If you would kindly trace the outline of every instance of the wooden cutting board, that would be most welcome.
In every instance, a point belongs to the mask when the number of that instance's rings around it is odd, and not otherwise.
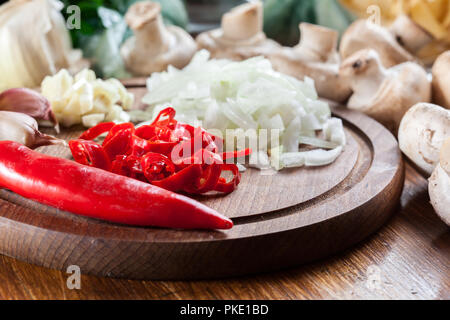
[[[343,153],[335,163],[325,167],[289,169],[277,173],[261,174],[258,170],[250,169],[243,173],[241,183],[235,192],[226,196],[204,196],[196,198],[234,220],[235,226],[229,231],[191,231],[156,228],[141,228],[112,224],[63,212],[23,198],[7,190],[0,190],[0,253],[37,265],[64,270],[71,265],[79,266],[82,273],[102,276],[141,279],[201,279],[226,277],[273,270],[292,266],[329,256],[353,245],[377,230],[389,217],[398,202],[404,181],[404,171],[402,159],[396,140],[385,128],[365,115],[335,106],[332,113],[344,120],[348,143]],[[52,146],[39,149],[43,153],[70,158],[70,153],[67,149]],[[68,139],[78,136],[82,130],[63,131],[61,137]],[[141,97],[144,89],[134,88],[136,94]]]

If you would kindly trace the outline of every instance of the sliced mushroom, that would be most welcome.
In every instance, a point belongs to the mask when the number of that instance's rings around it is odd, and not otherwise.
[[[387,29],[374,23],[364,19],[355,21],[345,32],[342,37],[340,45],[340,53],[343,60],[358,51],[364,49],[374,49],[379,53],[382,64],[388,68],[407,61],[412,61],[416,60],[415,57],[398,43],[394,35]]]
[[[279,71],[298,78],[302,80],[307,76],[314,79],[317,92],[319,96],[339,102],[345,101],[351,95],[351,90],[347,80],[342,78],[339,74],[339,55],[337,51],[337,47],[338,33],[331,29],[320,26],[302,22],[299,26],[301,34],[301,38],[299,44],[293,48],[286,47],[279,50],[274,51],[269,57],[275,70]]]
[[[350,87],[354,91],[347,104],[348,108],[361,111],[376,119],[383,124],[394,133],[396,133],[401,120],[406,111],[415,104],[419,102],[429,102],[431,95],[431,85],[427,77],[425,70],[418,64],[411,62],[406,62],[391,68],[387,69],[382,65],[379,55],[375,50],[370,49],[366,49],[357,52],[345,60],[340,67],[340,73],[342,77],[348,77],[350,80]]]
[[[209,50],[212,58],[222,58],[240,61],[256,56],[262,55],[266,56],[276,49],[280,48],[280,45],[274,41],[267,38],[263,31],[263,7],[261,1],[254,1],[240,5],[234,8],[229,12],[223,15],[222,19],[221,28],[201,33],[196,39],[199,48]]]
[[[436,105],[428,103],[418,103],[410,109],[406,113],[401,122],[398,135],[399,145],[402,152],[420,168],[429,175],[431,174],[439,161],[439,154],[443,144],[446,139],[450,138],[450,111]]]
[[[450,50],[440,55],[436,60],[433,66],[432,71],[433,78],[432,82],[433,90],[433,102],[446,108],[450,110]]]
[[[127,23],[134,32],[134,36],[127,40],[121,48],[121,54],[129,71],[136,75],[145,76],[149,75],[154,72],[159,72],[163,71],[170,65],[178,68],[182,68],[187,65],[195,53],[197,49],[195,42],[191,36],[181,28],[174,26],[164,26],[161,14],[161,8],[160,4],[149,1],[142,1],[134,4],[130,7],[125,17]]]
[[[429,194],[431,202],[436,212],[447,225],[450,226],[450,137],[443,144],[440,153],[440,160],[433,172],[429,180]]]
[[[420,26],[412,20],[409,16],[403,14],[398,16],[389,29],[398,43],[411,53],[415,55],[424,47],[428,44],[433,40],[432,36]]]

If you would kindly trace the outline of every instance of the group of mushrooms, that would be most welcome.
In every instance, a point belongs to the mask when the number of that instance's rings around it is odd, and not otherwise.
[[[346,104],[348,108],[361,111],[376,119],[398,136],[400,148],[424,173],[431,174],[429,189],[431,201],[437,213],[450,225],[450,109],[450,51],[443,53],[435,62],[432,68],[432,81],[422,62],[414,55],[432,40],[431,36],[404,14],[388,28],[373,23],[367,20],[356,20],[344,33],[338,46],[338,33],[332,29],[307,23],[300,23],[301,38],[297,46],[285,47],[266,37],[263,31],[263,7],[260,1],[248,2],[233,9],[222,17],[221,28],[199,34],[195,40],[186,31],[174,26],[165,26],[162,19],[160,4],[144,0],[133,5],[126,14],[126,20],[135,35],[123,45],[121,52],[128,69],[137,75],[144,76],[163,71],[170,65],[180,69],[187,65],[197,50],[207,49],[213,58],[224,58],[234,60],[242,60],[261,55],[269,59],[275,70],[303,80],[305,76],[313,78],[319,97]]]

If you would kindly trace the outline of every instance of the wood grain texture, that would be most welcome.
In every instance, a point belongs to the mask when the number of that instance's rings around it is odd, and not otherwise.
[[[225,231],[190,231],[122,226],[82,217],[41,205],[4,190],[0,192],[0,238],[0,252],[27,262],[53,268],[65,270],[69,265],[78,265],[84,273],[104,276],[137,279],[198,279],[226,277],[279,269],[318,259],[342,250],[360,241],[379,228],[391,214],[400,196],[403,180],[403,164],[397,144],[392,135],[378,123],[362,114],[335,107],[334,113],[344,118],[349,138],[348,150],[333,164],[326,168],[302,168],[295,172],[278,174],[265,181],[259,183],[263,188],[254,192],[251,186],[259,179],[257,174],[235,192],[236,197],[223,197],[219,200],[206,201],[207,204],[234,218],[235,228]],[[45,149],[61,156],[67,156],[67,150],[50,148]],[[78,135],[75,130],[67,135]],[[247,202],[256,204],[245,207]],[[299,197],[292,197],[296,193],[301,193]],[[285,184],[276,184],[282,179]]]
[[[39,267],[4,256],[0,256],[0,299],[7,299],[347,299],[450,299],[450,230],[437,216],[429,203],[427,192],[427,181],[408,164],[406,168],[406,180],[400,203],[392,219],[374,235],[362,243],[334,257],[293,269],[255,276],[209,281],[139,281],[105,278],[82,275],[81,290],[69,290],[66,285],[67,273]],[[380,280],[374,285],[369,285],[371,278]]]

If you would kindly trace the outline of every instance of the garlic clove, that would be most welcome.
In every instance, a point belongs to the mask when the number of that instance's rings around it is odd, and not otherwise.
[[[0,94],[0,110],[18,112],[26,114],[38,120],[52,123],[56,131],[59,132],[59,127],[58,122],[51,108],[49,101],[44,96],[33,90],[24,88],[16,88],[7,90]]]
[[[38,129],[38,125],[35,119],[26,114],[22,113],[6,111],[0,111],[0,141],[15,141],[33,149],[41,146],[52,145],[62,145],[67,146],[66,141],[52,136],[41,133]]]

